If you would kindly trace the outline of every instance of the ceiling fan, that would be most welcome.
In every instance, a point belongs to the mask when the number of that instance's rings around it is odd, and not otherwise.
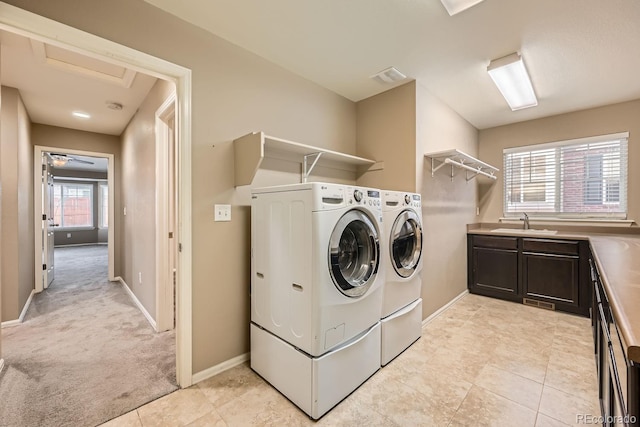
[[[95,163],[90,161],[84,160],[79,158],[64,154],[53,153],[49,153],[52,159],[53,166],[60,167],[65,166],[69,162],[74,162],[93,165]]]

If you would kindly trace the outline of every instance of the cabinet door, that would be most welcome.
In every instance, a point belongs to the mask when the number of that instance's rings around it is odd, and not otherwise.
[[[518,254],[517,250],[510,250],[480,247],[474,247],[473,252],[473,281],[471,290],[480,293],[491,296],[506,297],[510,299],[518,299]]]
[[[523,257],[523,288],[525,297],[537,299],[542,299],[564,306],[568,305],[578,307],[580,282],[579,277],[579,256],[531,253],[524,252]]]

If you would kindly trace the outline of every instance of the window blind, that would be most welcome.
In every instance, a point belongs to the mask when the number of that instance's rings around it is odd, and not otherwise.
[[[557,217],[626,218],[627,206],[628,132],[622,133],[511,148],[503,150],[504,169],[504,216],[518,216],[525,212],[534,216]]]

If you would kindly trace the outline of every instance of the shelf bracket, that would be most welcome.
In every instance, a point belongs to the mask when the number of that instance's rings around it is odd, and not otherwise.
[[[432,158],[431,159],[431,164],[432,172],[431,176],[434,177],[435,172],[436,172],[446,164],[443,162],[436,166],[435,165],[436,160]]]
[[[317,153],[313,153],[304,155],[303,160],[302,183],[306,183],[309,176],[313,170],[323,153],[318,151]],[[309,167],[309,159],[313,158],[311,165]]]

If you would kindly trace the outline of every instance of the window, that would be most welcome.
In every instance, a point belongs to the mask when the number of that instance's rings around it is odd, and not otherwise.
[[[71,228],[78,227],[93,227],[93,185],[87,184],[76,184],[56,183],[53,188],[54,216],[54,222],[61,227]]]
[[[99,228],[108,228],[108,188],[107,184],[100,184],[99,187]]]
[[[539,216],[556,217],[603,217],[626,218],[627,200],[627,155],[628,133],[610,135],[513,148],[503,150],[504,164],[504,216],[518,216],[523,212]]]

